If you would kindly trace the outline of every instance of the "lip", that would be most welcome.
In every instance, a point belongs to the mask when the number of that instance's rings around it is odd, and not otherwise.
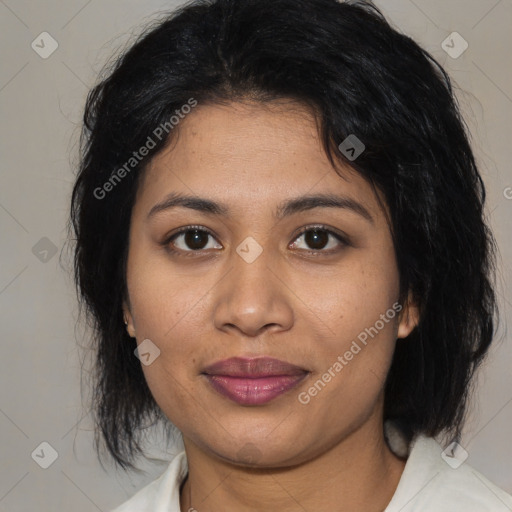
[[[284,361],[269,357],[247,358],[236,357],[216,362],[204,369],[203,373],[211,386],[222,395],[241,405],[260,405],[268,402],[295,387],[309,374],[308,370]]]

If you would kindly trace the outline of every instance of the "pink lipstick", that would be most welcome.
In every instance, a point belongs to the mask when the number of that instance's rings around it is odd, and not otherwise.
[[[216,362],[204,369],[203,373],[212,387],[222,395],[241,405],[260,405],[268,402],[298,385],[308,374],[307,370],[283,361],[268,357],[249,358],[236,357]]]

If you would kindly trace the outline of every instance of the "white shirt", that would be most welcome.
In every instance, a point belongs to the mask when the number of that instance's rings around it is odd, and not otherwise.
[[[404,455],[408,454],[406,464],[395,493],[384,512],[512,512],[512,496],[492,483],[480,473],[464,462],[455,469],[458,456],[454,459],[448,459],[451,465],[442,458],[443,448],[434,438],[418,435],[411,443]],[[166,471],[158,478],[140,490],[130,499],[111,512],[188,512],[180,510],[180,487],[188,472],[186,453],[182,451],[170,463]],[[399,450],[400,441],[389,439],[389,446],[396,454]]]

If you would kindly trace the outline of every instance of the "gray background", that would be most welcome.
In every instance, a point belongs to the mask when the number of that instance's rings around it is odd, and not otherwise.
[[[80,363],[78,345],[88,343],[82,328],[74,329],[77,310],[71,279],[60,267],[59,256],[65,240],[69,198],[74,175],[78,135],[85,96],[109,56],[130,41],[144,23],[179,3],[171,1],[97,0],[0,0],[0,29],[2,64],[0,76],[1,146],[0,228],[1,232],[0,304],[2,334],[0,370],[0,512],[73,510],[77,512],[110,510],[161,473],[165,465],[147,465],[146,475],[124,474],[100,467],[92,447],[92,425],[80,393]],[[479,385],[462,444],[469,453],[467,462],[512,494],[512,445],[510,437],[512,418],[512,344],[505,327],[510,316],[511,253],[510,220],[512,209],[511,135],[512,91],[511,43],[512,0],[449,1],[443,0],[384,0],[376,2],[395,26],[415,39],[444,65],[460,89],[457,93],[473,137],[473,144],[488,191],[487,209],[500,249],[499,293],[503,322],[489,361],[478,376]],[[440,44],[454,31],[460,33],[470,46],[458,58],[449,57]],[[59,43],[56,51],[44,60],[30,45],[46,30]],[[59,455],[52,465],[43,470],[30,455],[44,442],[48,442]],[[168,458],[180,447],[163,447],[157,438],[151,454]],[[48,457],[51,451],[43,446],[44,457]]]

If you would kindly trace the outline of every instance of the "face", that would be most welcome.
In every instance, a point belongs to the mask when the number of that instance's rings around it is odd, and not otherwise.
[[[313,115],[301,105],[287,102],[268,104],[234,103],[224,106],[200,105],[179,124],[179,137],[152,160],[139,187],[131,219],[127,276],[129,299],[124,306],[130,334],[152,354],[142,368],[154,398],[171,422],[181,430],[185,441],[211,455],[242,465],[248,456],[266,466],[294,465],[324,452],[374,417],[380,422],[384,380],[390,366],[397,337],[406,337],[415,325],[415,310],[411,304],[399,304],[399,277],[389,225],[371,186],[347,166],[335,172],[322,149]],[[170,204],[169,200],[181,196],[193,196],[209,202],[192,201]],[[240,358],[225,364],[213,365],[231,358]],[[330,196],[331,202],[319,200],[319,196]]]

